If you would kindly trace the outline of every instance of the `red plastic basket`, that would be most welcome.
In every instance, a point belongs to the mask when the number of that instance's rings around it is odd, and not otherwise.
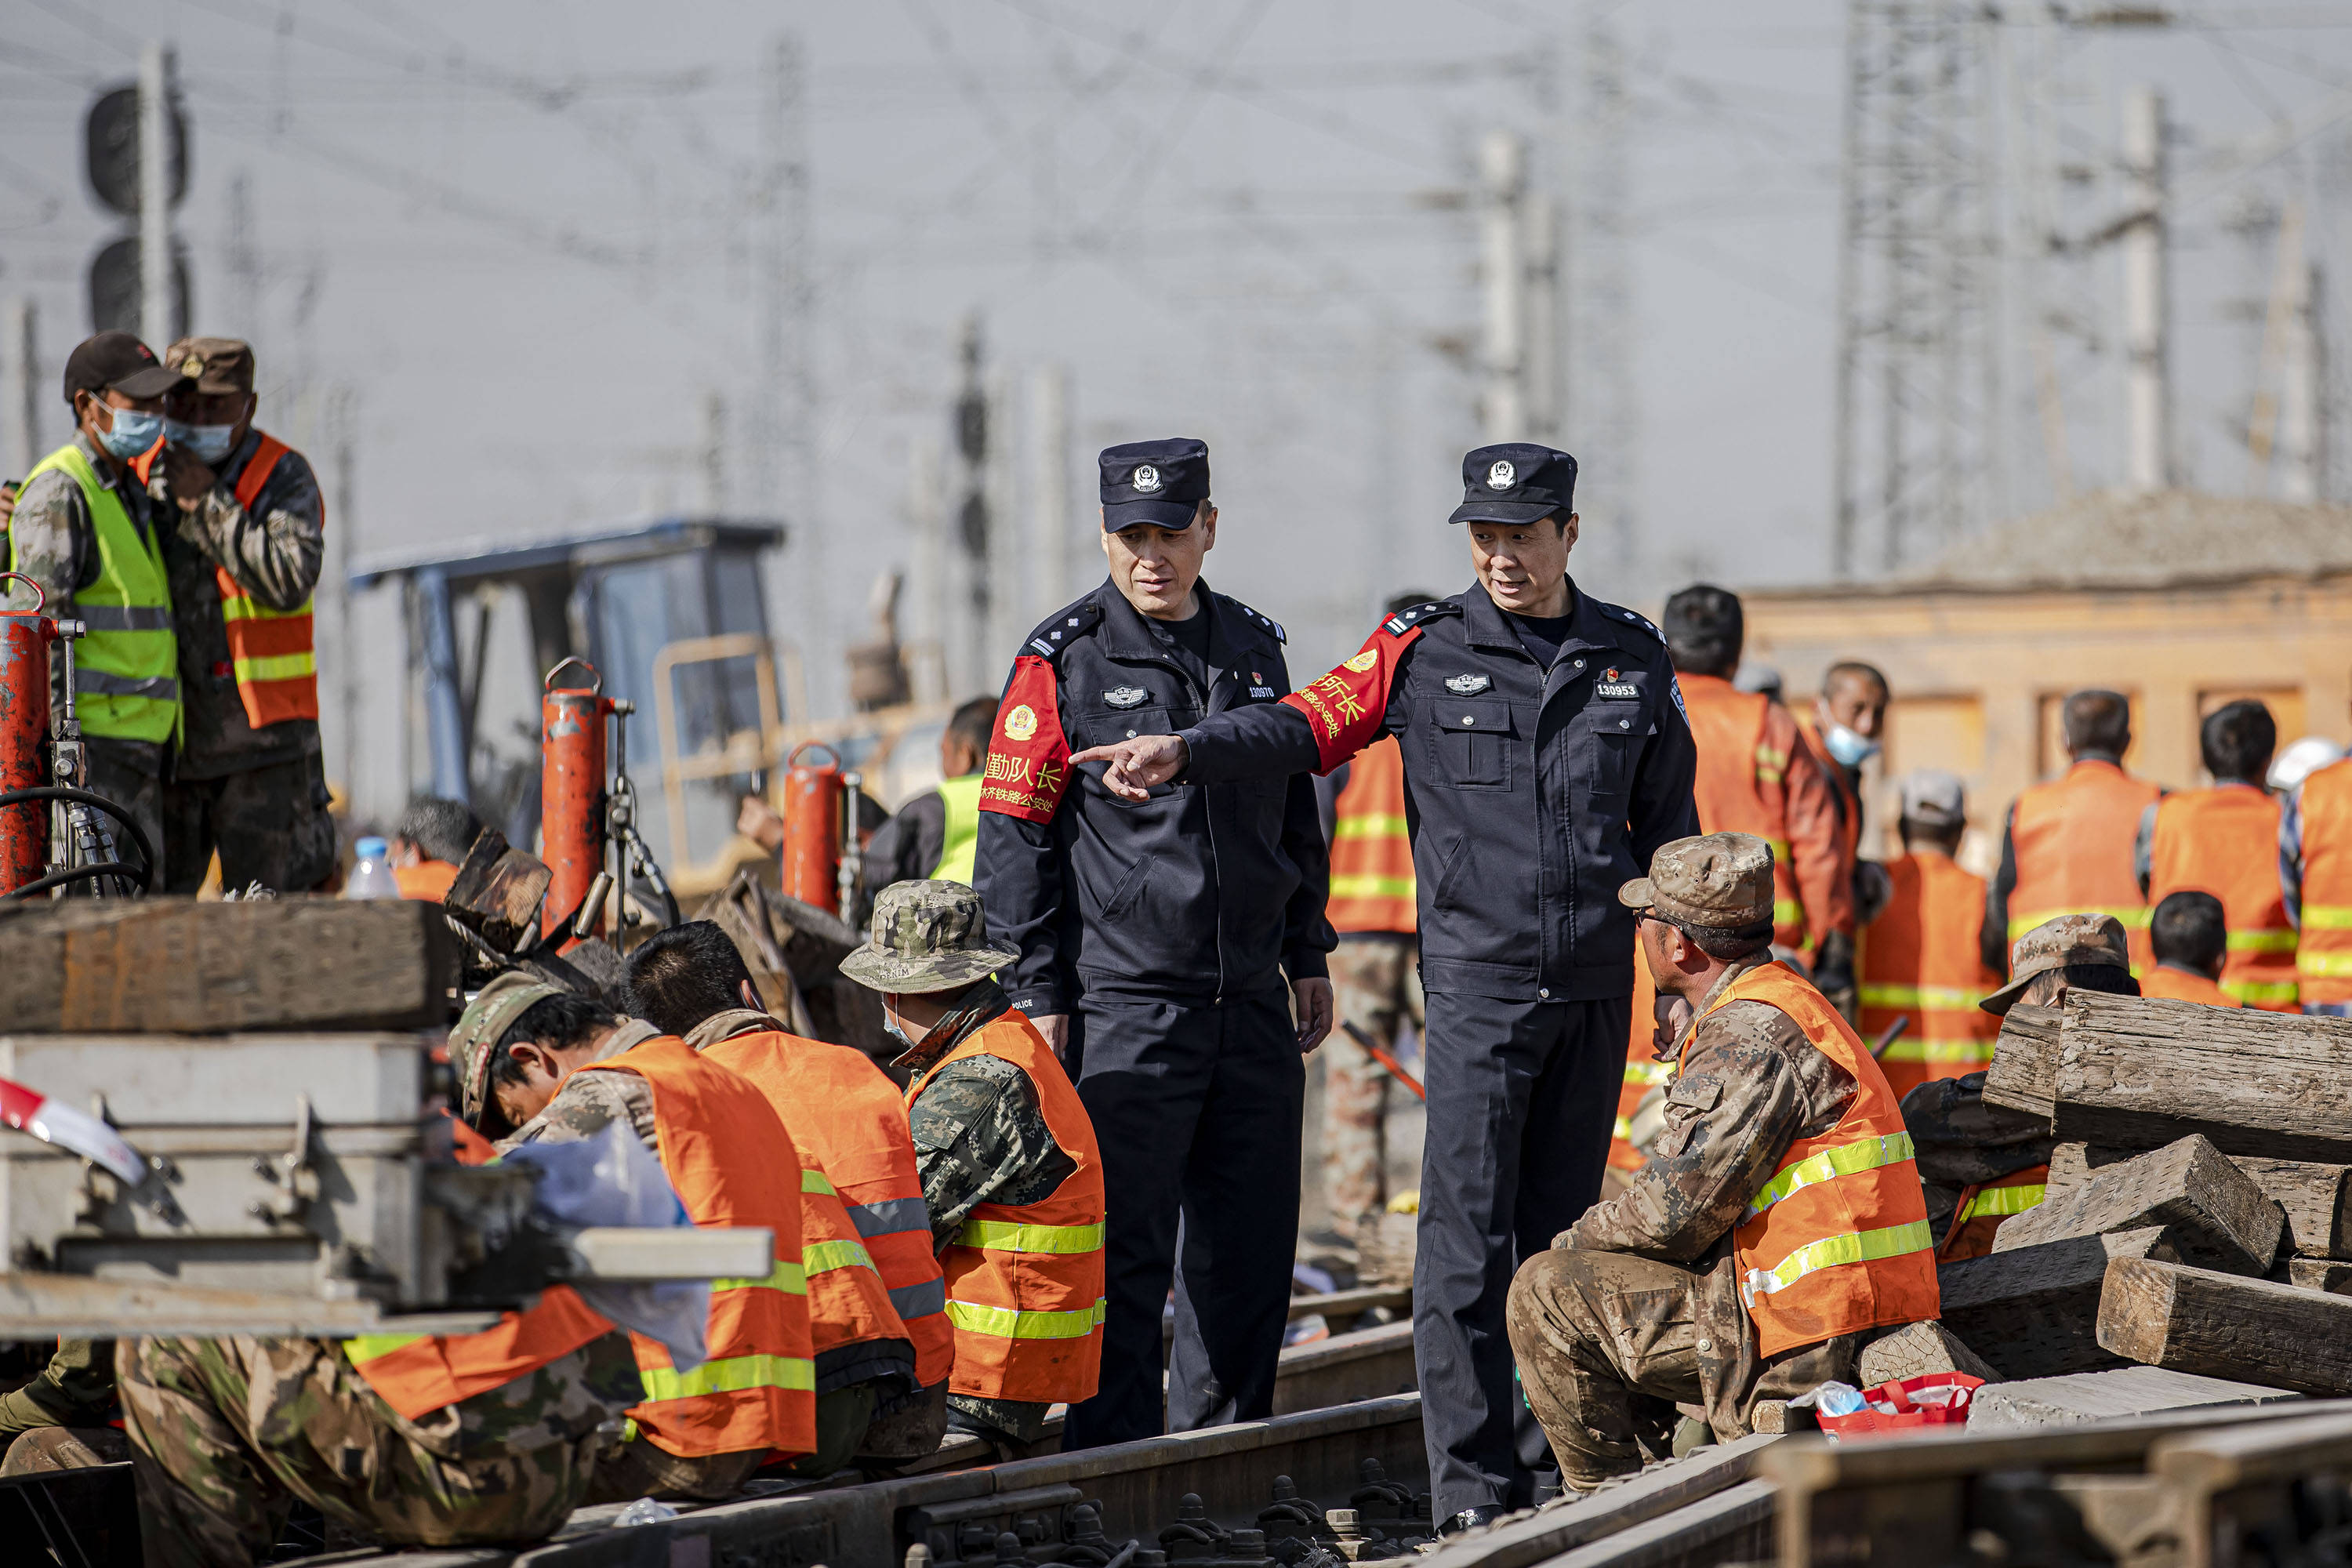
[[[1873,1405],[1883,1402],[1895,1406],[1894,1414],[1870,1408],[1843,1416],[1817,1415],[1818,1426],[1839,1439],[1893,1433],[1913,1428],[1967,1424],[1974,1393],[1984,1380],[1958,1373],[1942,1373],[1883,1384],[1864,1392]],[[1951,1387],[1959,1390],[1948,1405],[1915,1405],[1912,1396],[1931,1388]]]

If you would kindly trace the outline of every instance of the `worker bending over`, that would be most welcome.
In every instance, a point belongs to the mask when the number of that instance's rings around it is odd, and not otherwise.
[[[821,1476],[849,1456],[906,1459],[934,1452],[945,1432],[945,1384],[954,1358],[940,1269],[932,1250],[905,1107],[898,1090],[861,1051],[793,1035],[764,1011],[744,959],[721,927],[697,921],[659,932],[630,954],[627,986],[629,1009],[758,1086],[783,1122],[802,1162],[803,1242],[815,1355],[819,1451],[807,1470]]]
[[[1563,1484],[1585,1491],[1666,1453],[1679,1403],[1699,1404],[1720,1440],[1743,1436],[1758,1399],[1792,1396],[1829,1378],[1853,1382],[1866,1330],[1936,1318],[1940,1306],[1924,1199],[1895,1100],[1862,1040],[1811,982],[1769,958],[1773,899],[1772,855],[1760,838],[1717,833],[1664,845],[1646,877],[1624,884],[1617,897],[1635,915],[1642,954],[1659,991],[1688,1000],[1697,1019],[1684,1034],[1661,1132],[1649,1159],[1619,1196],[1593,1207],[1517,1273],[1506,1314],[1521,1384],[1560,1464]]]
[[[2219,985],[2227,954],[2228,933],[2223,905],[2212,893],[2187,889],[2167,895],[2156,907],[2149,924],[2156,963],[2141,976],[2141,994],[2150,997],[2173,999],[2232,1008],[2243,1005]]]
[[[413,797],[401,818],[388,847],[387,862],[404,899],[439,902],[445,899],[482,825],[465,803],[434,796]]]
[[[2001,1220],[2038,1205],[2043,1196],[2053,1141],[2047,1119],[1983,1100],[1986,1074],[1982,1071],[1923,1084],[1904,1098],[1902,1109],[1925,1187],[1941,1262],[1987,1254]],[[2053,918],[2021,936],[2010,954],[2011,981],[1979,1005],[1987,1014],[2002,1017],[2018,1003],[2042,1007],[2060,1007],[2074,989],[2134,996],[2140,992],[2130,969],[2126,927],[2113,915],[2088,912]]]
[[[713,1280],[704,1363],[679,1371],[660,1344],[640,1334],[630,1335],[644,1389],[622,1443],[600,1456],[589,1501],[617,1501],[652,1494],[709,1500],[730,1496],[770,1456],[797,1457],[815,1451],[817,1429],[808,1287],[803,1266],[800,1164],[788,1135],[763,1095],[750,1083],[642,1021],[619,1019],[602,1005],[514,973],[483,989],[451,1034],[448,1057],[458,1079],[460,1118],[482,1131],[492,1110],[519,1129],[498,1146],[588,1140],[620,1121],[656,1155],[690,1218],[703,1226],[765,1226],[774,1233],[772,1271],[763,1278]]]
[[[1105,1316],[1104,1185],[1094,1128],[1059,1059],[992,976],[1014,963],[1015,952],[989,942],[978,893],[958,881],[902,881],[877,895],[867,942],[841,963],[842,973],[882,995],[886,1029],[908,1047],[895,1063],[914,1072],[906,1099],[934,1250],[942,1262],[956,1349],[948,1400],[950,1426],[1015,1451],[1039,1439],[1050,1405],[1088,1399],[1097,1389]]]

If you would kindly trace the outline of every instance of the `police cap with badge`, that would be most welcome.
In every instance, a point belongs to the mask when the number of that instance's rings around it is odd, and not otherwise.
[[[1526,523],[1572,510],[1578,463],[1570,454],[1536,444],[1507,443],[1473,449],[1464,458],[1465,500],[1451,515],[1449,522]]]
[[[1099,489],[1105,532],[1119,532],[1135,526],[1149,525],[1171,530],[1186,529],[1195,521],[1201,503],[1210,498],[1209,454],[1205,443],[1194,438],[1169,438],[1109,447],[1099,453]]]

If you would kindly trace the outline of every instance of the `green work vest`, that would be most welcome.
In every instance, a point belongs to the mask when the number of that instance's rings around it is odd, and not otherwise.
[[[143,539],[116,493],[102,484],[82,449],[69,443],[40,461],[26,479],[54,469],[70,476],[82,489],[101,564],[98,579],[75,595],[75,614],[89,628],[75,649],[75,709],[85,736],[161,742],[173,738],[179,721],[180,703],[176,645],[168,578],[159,537]],[[16,542],[11,534],[11,568],[17,568]]]
[[[930,874],[932,879],[971,883],[975,871],[980,796],[983,775],[977,773],[942,781],[938,789],[944,805],[944,831],[941,858]]]

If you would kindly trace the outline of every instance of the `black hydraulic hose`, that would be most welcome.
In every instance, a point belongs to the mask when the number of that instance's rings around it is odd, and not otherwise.
[[[94,880],[101,877],[132,878],[142,876],[141,869],[119,861],[104,861],[69,868],[49,874],[12,890],[4,896],[11,898],[27,898],[78,880]]]
[[[41,785],[0,793],[0,809],[18,805],[59,801],[98,807],[126,830],[146,863],[137,873],[142,891],[152,890],[156,857],[139,824],[118,804],[95,793],[68,786]],[[59,885],[52,877],[17,890],[18,897],[30,889]],[[121,868],[118,874],[131,875],[131,868],[111,861]]]

